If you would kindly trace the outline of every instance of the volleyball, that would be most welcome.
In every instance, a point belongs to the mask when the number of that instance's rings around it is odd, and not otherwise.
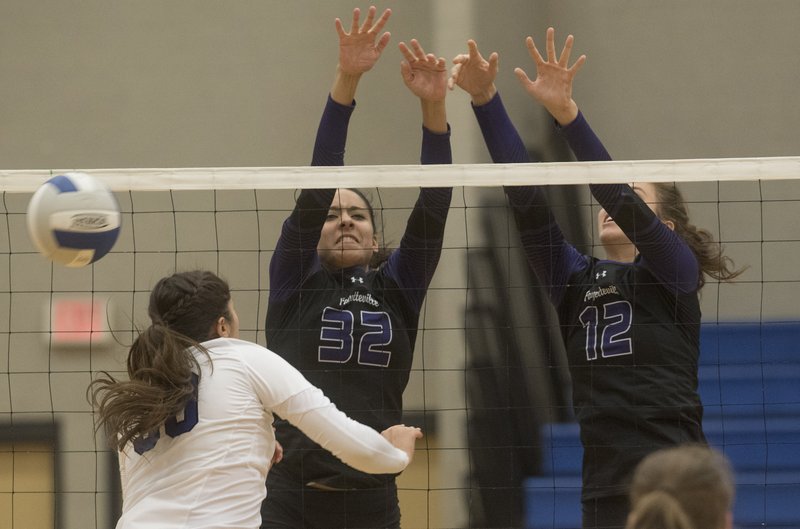
[[[27,223],[29,235],[39,252],[50,260],[69,267],[81,267],[97,261],[110,251],[118,238],[121,224],[121,215],[117,200],[108,187],[97,179],[84,173],[73,172],[55,176],[38,188],[30,200],[27,211]]]

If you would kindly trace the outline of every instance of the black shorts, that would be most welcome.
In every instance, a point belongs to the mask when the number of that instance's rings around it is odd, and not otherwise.
[[[262,522],[261,529],[375,529],[379,528],[400,529],[400,512],[395,481],[390,481],[384,488],[337,491],[324,491],[310,487],[291,484],[275,476],[270,476],[266,498],[261,507]]]

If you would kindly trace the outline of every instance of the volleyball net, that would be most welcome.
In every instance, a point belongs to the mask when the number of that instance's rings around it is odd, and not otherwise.
[[[390,248],[399,242],[420,187],[454,186],[441,258],[422,309],[410,382],[403,397],[407,423],[419,424],[426,432],[412,466],[398,478],[404,527],[575,527],[580,519],[580,444],[570,402],[570,380],[556,317],[526,261],[501,185],[544,185],[555,216],[569,240],[585,253],[603,254],[596,236],[596,208],[588,189],[588,183],[675,182],[685,194],[693,224],[709,230],[744,273],[730,284],[708,280],[702,292],[700,391],[705,410],[704,429],[710,442],[730,456],[736,469],[739,496],[734,517],[738,526],[797,527],[800,519],[792,499],[800,496],[800,282],[800,236],[800,157],[429,166],[386,166],[84,170],[109,185],[118,198],[123,215],[122,234],[111,252],[95,264],[77,270],[52,264],[36,252],[26,232],[25,210],[32,194],[47,178],[66,171],[0,171],[0,450],[0,528],[53,527],[79,529],[112,527],[121,506],[115,456],[108,447],[86,400],[86,388],[98,370],[124,376],[128,345],[147,323],[148,292],[159,278],[176,271],[211,269],[229,282],[240,319],[242,338],[266,345],[264,326],[269,290],[268,268],[283,221],[293,209],[298,188],[349,187],[365,189],[375,208],[381,242]]]

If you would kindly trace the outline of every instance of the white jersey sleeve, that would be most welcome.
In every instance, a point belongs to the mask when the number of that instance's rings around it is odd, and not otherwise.
[[[256,390],[266,409],[276,413],[297,427],[307,436],[347,464],[360,471],[376,474],[395,473],[401,472],[409,463],[408,454],[394,446],[374,429],[351,419],[341,411],[317,388],[307,381],[303,375],[283,358],[254,344],[249,344],[248,350],[260,349],[257,355],[246,354],[242,356],[251,366]]]
[[[404,451],[397,448],[372,428],[351,419],[337,408],[318,388],[313,387],[293,396],[274,408],[274,411],[297,427],[311,439],[350,466],[363,472],[376,474],[395,473],[401,472],[409,463],[408,455]]]

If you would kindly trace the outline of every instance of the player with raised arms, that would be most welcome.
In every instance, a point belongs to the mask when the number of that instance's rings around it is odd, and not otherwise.
[[[534,186],[513,186],[505,189],[516,219],[527,260],[548,293],[558,313],[572,380],[573,404],[584,450],[582,499],[584,528],[622,528],[628,515],[627,487],[634,467],[645,455],[658,449],[691,441],[705,443],[702,427],[702,408],[697,389],[700,322],[699,291],[704,282],[704,273],[718,280],[731,280],[739,274],[708,232],[691,225],[682,196],[674,184],[590,184],[591,192],[602,207],[598,217],[599,236],[606,254],[605,260],[582,254],[566,240],[547,204],[543,190]],[[573,37],[568,36],[560,56],[556,56],[553,27],[547,30],[546,60],[540,55],[531,36],[525,41],[538,73],[533,81],[518,67],[515,72],[525,90],[549,111],[579,161],[611,160],[572,98],[572,81],[586,59],[582,56],[569,66]],[[493,162],[530,162],[526,148],[507,115],[493,82],[499,66],[497,53],[484,60],[474,41],[468,42],[469,53],[455,57],[451,85],[458,85],[472,96],[473,107]]]
[[[356,419],[377,429],[401,421],[402,395],[409,378],[422,303],[440,257],[446,219],[451,197],[451,188],[423,188],[419,195],[398,248],[387,256],[380,251],[373,207],[361,192],[353,189],[305,189],[300,192],[293,211],[285,222],[270,264],[270,288],[266,327],[267,343],[327,394],[338,407]],[[285,450],[285,459],[268,476],[269,495],[263,505],[263,528],[290,527],[345,527],[352,528],[399,527],[400,519],[395,473],[376,476],[353,470],[331,456],[314,441],[289,424],[277,424],[277,436]],[[359,9],[355,9],[349,33],[338,18],[335,24],[339,39],[339,59],[335,79],[319,126],[312,161],[312,165],[343,165],[348,123],[355,106],[354,98],[360,78],[376,64],[389,40],[389,32],[380,34],[391,13],[387,8],[378,19],[373,5],[362,24]],[[415,39],[409,45],[400,42],[402,78],[410,91],[420,99],[422,110],[422,164],[452,163],[445,107],[447,72],[444,59],[426,53]]]
[[[118,380],[105,372],[90,385],[91,399],[99,414],[99,425],[106,427],[110,444],[118,450],[124,507],[116,529],[217,528],[221,527],[256,528],[260,523],[260,506],[266,492],[264,485],[270,466],[280,458],[272,425],[273,413],[278,413],[345,463],[364,471],[379,474],[402,471],[412,459],[415,439],[421,437],[420,429],[393,425],[381,434],[348,418],[290,364],[266,348],[239,339],[239,322],[227,283],[209,271],[177,273],[159,280],[151,292],[148,311],[152,324],[142,331],[131,346],[127,362],[128,380]]]

